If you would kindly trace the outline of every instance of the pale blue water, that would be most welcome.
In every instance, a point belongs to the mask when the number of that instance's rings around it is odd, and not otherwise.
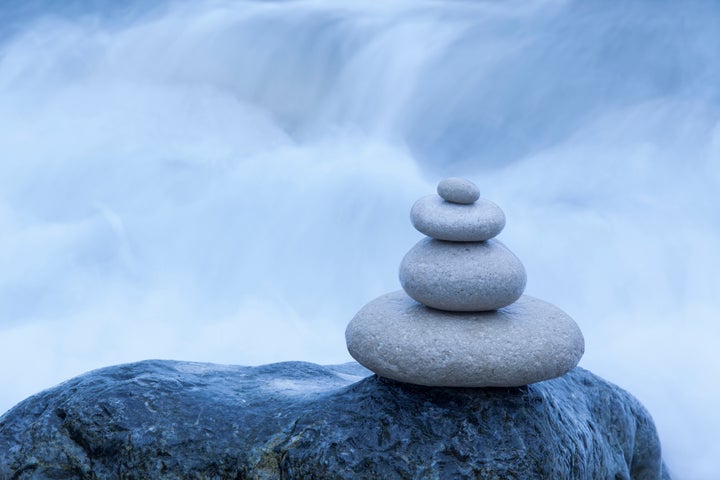
[[[300,0],[284,2],[45,2],[2,2],[0,12],[0,385],[0,411],[41,389],[89,369],[113,363],[156,357],[247,364],[293,359],[329,363],[348,361],[342,331],[356,310],[377,295],[399,288],[396,266],[419,236],[407,219],[411,204],[445,175],[466,175],[507,212],[508,226],[499,238],[524,261],[529,277],[527,293],[555,303],[576,318],[586,336],[587,352],[581,364],[636,394],[656,418],[669,464],[678,478],[714,478],[720,446],[720,419],[713,406],[720,389],[713,381],[720,366],[718,313],[720,145],[720,9],[712,2],[635,2],[631,5],[594,1],[498,2],[444,1],[337,2]]]

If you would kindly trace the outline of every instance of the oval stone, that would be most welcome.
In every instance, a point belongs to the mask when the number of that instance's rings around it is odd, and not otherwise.
[[[400,284],[410,297],[428,306],[449,311],[487,311],[503,307],[512,303],[522,295],[526,284],[526,272],[520,260],[498,240],[473,243],[448,242],[426,238],[419,242],[406,254],[401,263],[399,271]]]
[[[480,195],[479,188],[472,182],[463,178],[451,177],[443,180],[438,184],[437,189],[438,195],[447,201],[459,204],[471,204],[479,199]]]
[[[346,328],[346,341],[349,352],[359,363],[381,376],[418,385],[445,387],[511,387],[524,385],[561,376],[577,365],[584,352],[584,339],[578,326],[569,316],[555,306],[529,296],[523,296],[510,306],[491,312],[465,313],[443,312],[426,307],[414,301],[400,290],[377,298],[362,308]]]
[[[422,233],[435,239],[460,242],[477,242],[487,240],[496,236],[501,232],[505,225],[505,216],[502,210],[495,204],[489,200],[481,199],[471,205],[463,205],[445,201],[437,195],[428,195],[417,200],[411,210],[411,221],[414,227]]]

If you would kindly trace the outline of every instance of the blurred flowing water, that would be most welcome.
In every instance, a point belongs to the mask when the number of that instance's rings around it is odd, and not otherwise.
[[[156,357],[250,365],[290,359],[329,363],[348,361],[343,334],[346,323],[365,302],[398,287],[397,265],[419,236],[407,219],[411,204],[445,175],[467,176],[505,210],[509,223],[500,238],[525,262],[529,278],[526,292],[556,304],[576,318],[586,336],[586,354],[580,364],[633,392],[655,416],[668,463],[677,478],[714,479],[720,447],[720,416],[716,410],[720,303],[720,7],[714,2],[641,1],[629,3],[594,1],[497,2],[441,1],[337,2],[328,0],[149,2],[4,2],[0,22],[0,385],[0,412],[37,391],[84,371],[110,364]]]

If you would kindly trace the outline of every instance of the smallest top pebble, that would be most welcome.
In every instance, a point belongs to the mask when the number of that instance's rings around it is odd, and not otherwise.
[[[472,204],[479,199],[480,195],[479,188],[473,183],[467,179],[456,177],[451,177],[440,181],[437,187],[437,192],[440,197],[449,202],[459,204]]]

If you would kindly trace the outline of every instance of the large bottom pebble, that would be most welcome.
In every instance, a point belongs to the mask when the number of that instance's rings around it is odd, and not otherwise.
[[[381,376],[407,383],[429,386],[460,387],[503,387],[520,386],[561,376],[577,365],[584,352],[584,338],[575,321],[557,307],[529,296],[522,296],[517,302],[496,311],[470,313],[441,311],[427,307],[413,300],[401,290],[377,298],[362,308],[346,328],[346,339],[349,352],[359,363]]]

